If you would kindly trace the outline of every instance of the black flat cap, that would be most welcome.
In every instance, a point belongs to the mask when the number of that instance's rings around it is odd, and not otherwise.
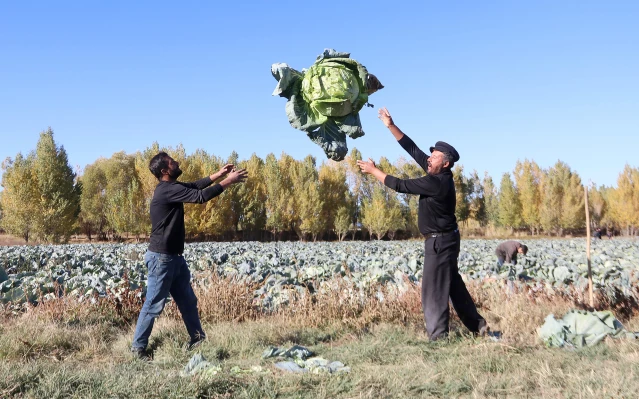
[[[437,141],[439,142],[436,142],[435,146],[430,147],[430,151],[431,153],[435,150],[437,150],[441,152],[447,152],[451,154],[453,159],[452,158],[452,162],[456,162],[458,161],[460,157],[458,153],[455,148],[451,145],[447,143],[442,141]]]

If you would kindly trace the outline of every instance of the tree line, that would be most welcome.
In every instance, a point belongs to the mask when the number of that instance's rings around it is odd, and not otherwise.
[[[325,161],[319,165],[312,155],[298,161],[284,152],[278,157],[271,153],[263,159],[254,154],[249,159],[242,159],[234,152],[224,158],[199,149],[188,155],[182,146],[162,148],[156,143],[133,154],[119,152],[86,166],[81,173],[75,173],[69,164],[65,148],[55,143],[51,128],[41,133],[35,150],[25,156],[20,153],[3,161],[2,191],[0,195],[0,229],[26,240],[56,243],[68,241],[71,235],[81,233],[92,239],[116,240],[132,236],[142,239],[150,233],[149,206],[157,181],[148,170],[149,159],[163,149],[180,163],[183,174],[180,181],[191,181],[209,175],[229,162],[249,171],[249,180],[202,206],[184,205],[187,238],[204,240],[225,239],[272,240],[296,238],[301,240],[420,237],[417,225],[418,196],[396,193],[360,172],[355,162],[363,156],[354,148],[343,162]],[[517,162],[513,171],[502,176],[498,187],[487,173],[480,177],[476,170],[466,175],[462,165],[455,166],[453,172],[457,197],[456,215],[461,228],[481,234],[491,229],[501,229],[506,232],[527,231],[531,234],[563,235],[585,229],[584,187],[578,173],[561,160],[547,170],[528,159]],[[617,187],[588,186],[589,203],[592,226],[615,230],[626,235],[636,235],[639,224],[639,169],[627,165],[617,179]],[[414,161],[401,158],[393,162],[383,157],[376,163],[384,172],[404,179],[417,178],[426,174]]]

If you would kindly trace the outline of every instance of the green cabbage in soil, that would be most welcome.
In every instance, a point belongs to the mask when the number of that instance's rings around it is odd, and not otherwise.
[[[204,281],[211,273],[256,285],[254,296],[256,305],[274,309],[287,304],[292,289],[301,293],[338,290],[334,276],[353,283],[355,289],[350,295],[363,298],[370,294],[370,288],[381,284],[391,291],[404,292],[412,285],[419,285],[422,275],[424,251],[422,240],[407,241],[303,242],[225,242],[191,243],[186,245],[184,255],[196,280]],[[21,246],[0,247],[0,307],[22,308],[25,304],[54,299],[62,294],[91,301],[108,293],[118,297],[127,289],[138,290],[140,297],[144,296],[148,271],[143,258],[149,244],[92,244]],[[588,285],[587,273],[586,244],[584,239],[557,240],[543,239],[525,241],[529,248],[527,255],[519,257],[517,265],[505,264],[499,267],[494,251],[500,240],[472,240],[462,239],[459,257],[459,269],[464,279],[483,282],[487,287],[504,287],[529,291],[562,292],[569,296],[572,291],[586,292]],[[594,289],[611,303],[627,299],[639,302],[639,241],[630,239],[594,240],[591,247],[592,272]]]
[[[285,108],[290,124],[295,128],[306,132],[310,139],[321,147],[329,158],[338,161],[342,161],[347,153],[346,135],[354,139],[364,135],[358,113],[367,102],[369,96],[383,87],[374,75],[368,73],[365,67],[351,58],[349,53],[337,52],[331,49],[326,49],[308,70],[297,71],[284,63],[272,64],[271,71],[278,83],[273,94],[289,99]]]

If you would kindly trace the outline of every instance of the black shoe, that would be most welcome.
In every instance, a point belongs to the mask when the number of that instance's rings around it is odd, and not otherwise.
[[[490,331],[489,327],[484,319],[479,324],[479,328],[477,333],[475,334],[480,337],[484,337],[488,335]]]
[[[199,347],[206,339],[206,337],[202,337],[195,340],[192,340],[187,344],[186,349],[187,351],[191,351]]]
[[[145,349],[141,348],[131,348],[131,352],[137,359],[145,361],[149,361],[152,360],[150,356],[146,351]]]

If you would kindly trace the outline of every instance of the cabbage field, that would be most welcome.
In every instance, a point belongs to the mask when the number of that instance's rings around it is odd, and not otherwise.
[[[291,291],[308,292],[331,289],[335,276],[339,276],[361,290],[352,295],[364,295],[371,287],[382,285],[400,292],[406,290],[408,284],[418,284],[422,274],[423,241],[370,241],[366,242],[277,242],[273,243],[241,242],[203,243],[186,244],[185,256],[196,279],[214,273],[255,284],[255,304],[273,309],[286,303]],[[64,294],[90,300],[110,293],[117,296],[124,290],[141,288],[139,295],[144,295],[146,269],[143,259],[148,244],[76,244],[51,246],[13,246],[0,248],[0,302],[14,306],[51,299]],[[584,239],[553,240],[541,239],[522,241],[530,247],[527,256],[521,256],[517,265],[498,266],[494,251],[500,240],[462,240],[459,261],[460,272],[467,280],[504,281],[539,289],[586,288],[587,284],[587,265]],[[591,251],[594,287],[608,297],[636,298],[639,275],[639,241],[627,239],[593,240]]]

